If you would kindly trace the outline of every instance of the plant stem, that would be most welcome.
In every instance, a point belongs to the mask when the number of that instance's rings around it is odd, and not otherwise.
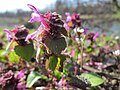
[[[84,45],[82,40],[81,47],[81,64],[80,62],[81,69],[83,66],[83,45]]]
[[[84,63],[83,56],[83,52],[85,39],[85,35],[83,33],[82,35],[81,42],[81,46],[80,50],[81,54],[81,63],[80,64],[82,70],[82,68]]]

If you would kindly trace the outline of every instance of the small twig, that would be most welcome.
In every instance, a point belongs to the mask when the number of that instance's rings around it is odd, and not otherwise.
[[[100,73],[101,71],[97,69],[91,68],[93,67],[83,65],[83,69],[85,69],[92,72],[96,73]]]

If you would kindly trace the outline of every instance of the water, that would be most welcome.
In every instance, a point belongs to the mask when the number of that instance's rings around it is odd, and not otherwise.
[[[102,32],[103,33],[104,32],[109,35],[111,35],[120,36],[120,21],[115,21],[111,22],[108,22],[97,24],[91,27],[90,25],[86,25],[90,28],[91,31],[98,32]],[[97,26],[96,27],[96,25],[97,25]]]

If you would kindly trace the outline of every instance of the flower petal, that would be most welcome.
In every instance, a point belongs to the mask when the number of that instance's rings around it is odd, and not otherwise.
[[[32,10],[37,13],[39,13],[39,12],[33,5],[29,4],[26,5]]]
[[[33,23],[35,21],[41,22],[41,18],[39,14],[35,13],[32,13],[31,15],[31,19],[27,22]]]
[[[25,41],[28,41],[30,39],[31,40],[35,39],[37,32],[36,30],[35,32],[34,32],[26,37]]]
[[[68,22],[71,21],[72,17],[71,19],[70,13],[65,13],[67,17],[66,21]]]
[[[45,20],[45,18],[33,5],[29,4],[28,3],[28,7],[35,12],[31,14],[33,15],[31,15],[32,17],[29,21],[29,22],[33,22],[36,21],[40,22],[47,28],[49,28],[49,22],[48,22],[46,18]]]
[[[23,78],[25,75],[24,74],[26,70],[27,69],[21,69],[23,70],[19,71],[16,78],[19,79]]]
[[[62,86],[67,84],[66,79],[65,81],[65,76],[62,76],[62,79],[58,82],[58,86],[62,87]]]
[[[64,22],[64,28],[67,30],[71,29],[70,28],[66,22]]]
[[[17,89],[20,90],[27,90],[24,88],[26,88],[24,83],[23,82],[19,82],[17,85]]]
[[[94,41],[96,41],[96,37],[97,39],[100,35],[100,33],[99,32],[96,32],[93,38]]]
[[[4,32],[6,32],[6,36],[8,40],[10,40],[15,38],[10,30],[6,29],[4,29]]]

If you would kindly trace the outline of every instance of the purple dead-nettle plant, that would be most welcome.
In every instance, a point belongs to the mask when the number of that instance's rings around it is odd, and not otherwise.
[[[23,69],[17,73],[15,77],[15,78],[19,79],[23,78],[27,78],[25,76],[26,69]]]
[[[28,21],[32,23],[35,21],[40,22],[41,22],[41,24],[36,33],[32,34],[33,36],[35,34],[36,35],[37,33],[38,41],[40,40],[40,35],[42,39],[46,36],[54,38],[56,37],[60,37],[62,35],[60,34],[65,34],[61,32],[63,31],[60,31],[60,29],[65,29],[63,26],[64,24],[62,20],[61,21],[61,16],[55,12],[53,13],[52,13],[49,11],[45,14],[44,15],[39,12],[33,5],[28,4],[28,7],[34,11],[31,16],[32,16],[30,20]],[[28,37],[30,37],[29,35]]]
[[[96,39],[100,37],[100,33],[98,32],[94,33],[93,32],[89,33],[86,37],[86,39],[91,41],[92,42],[96,41]]]
[[[0,80],[0,85],[2,85],[2,87],[4,90],[8,90],[10,87],[7,86],[11,86],[12,90],[17,90],[15,89],[20,90],[27,90],[24,88],[26,88],[25,84],[26,74],[25,76],[26,69],[22,69],[21,71],[18,71],[18,73],[13,73],[13,71],[11,71],[11,70],[1,75]]]
[[[67,18],[66,21],[69,27],[74,29],[76,27],[80,27],[81,25],[81,23],[80,14],[73,13],[71,16],[70,13],[66,13]]]
[[[81,60],[78,60],[78,62],[81,66],[82,68],[83,62],[83,50],[84,44],[86,37],[87,32],[89,29],[88,28],[84,28],[82,25],[81,21],[82,21],[80,17],[80,16],[79,12],[77,15],[77,13],[73,13],[71,16],[70,13],[66,13],[67,18],[65,24],[64,22],[64,27],[68,29],[70,37],[72,37],[73,41],[75,41],[75,43],[77,43],[79,48],[81,48],[79,50],[81,54]]]
[[[67,83],[65,79],[65,76],[62,76],[61,80],[56,84],[60,87],[67,85]]]
[[[37,31],[36,31],[31,34],[27,36],[26,40],[28,40],[32,38],[34,40],[35,40],[45,46],[46,48],[47,49],[52,52],[54,53],[55,52],[51,50],[51,46],[50,45],[53,40],[53,44],[55,39],[56,40],[57,40],[61,38],[62,37],[67,36],[67,32],[64,27],[64,22],[62,20],[60,15],[56,13],[57,12],[52,13],[49,11],[45,14],[41,14],[33,5],[29,4],[28,5],[28,6],[33,12],[31,16],[31,20],[30,18],[29,22],[33,23],[34,21],[41,22],[41,24]],[[60,51],[61,53],[61,50]]]
[[[82,21],[80,17],[80,16],[79,12],[77,15],[77,13],[73,13],[71,16],[70,13],[66,13],[67,18],[65,22],[64,21],[64,26],[67,30],[71,30],[71,28],[73,32],[74,30],[75,36],[75,40],[77,37],[78,39],[80,35],[84,33],[85,35],[89,29],[85,27],[82,26]],[[74,33],[73,36],[74,38]]]
[[[15,78],[19,80],[17,84],[17,89],[19,90],[23,89],[21,90],[26,90],[26,84],[25,86],[26,82],[25,84],[26,74],[25,76],[26,69],[24,69],[20,70],[16,75]]]
[[[14,41],[18,43],[17,44],[22,46],[27,44],[27,40],[26,42],[25,40],[29,32],[28,29],[26,29],[23,25],[21,26],[17,26],[13,29],[12,30],[6,29],[4,29],[4,31],[6,34],[7,38],[10,42],[7,48],[7,50]]]

